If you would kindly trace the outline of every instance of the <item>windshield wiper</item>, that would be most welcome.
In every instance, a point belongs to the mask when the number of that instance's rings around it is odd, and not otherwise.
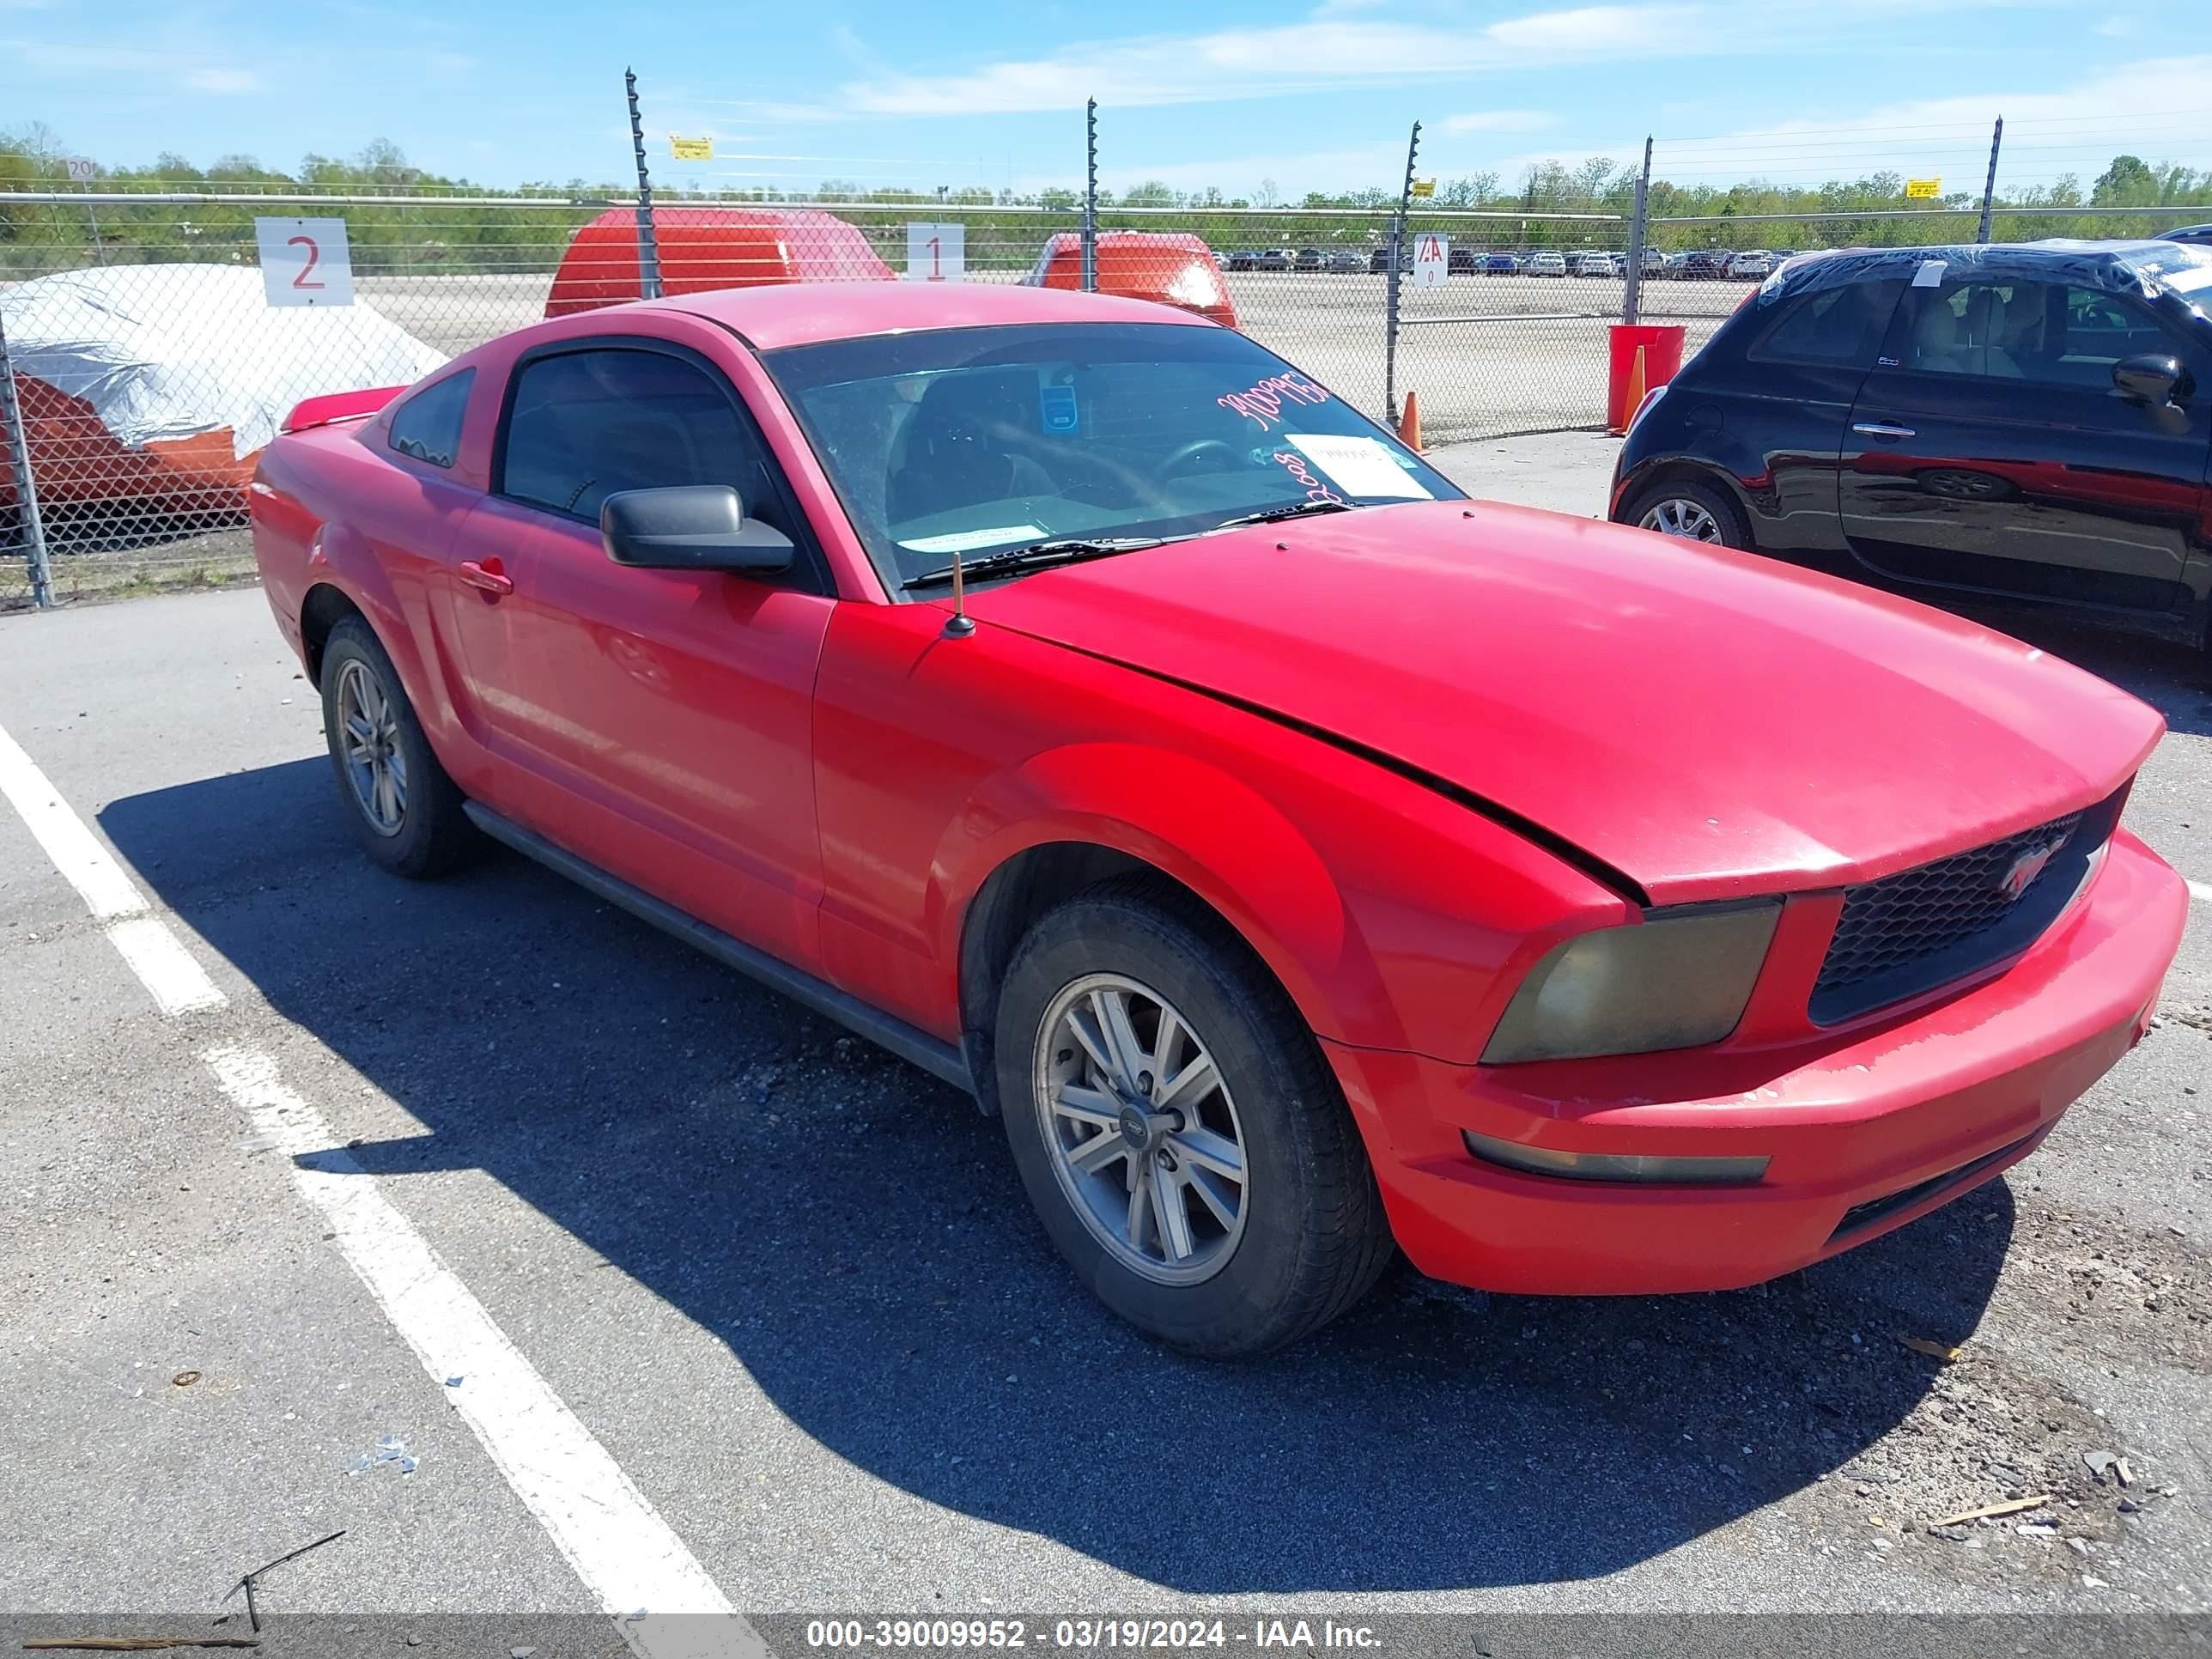
[[[1127,537],[1121,538],[1073,538],[1049,540],[1003,551],[980,559],[963,561],[957,568],[965,580],[975,581],[1157,546],[1171,538],[1158,537]],[[950,565],[909,578],[902,586],[907,591],[947,584],[952,580],[956,567]]]
[[[1357,503],[1328,501],[1306,501],[1229,519],[1213,526],[1214,530],[1275,522],[1311,514],[1356,510]]]

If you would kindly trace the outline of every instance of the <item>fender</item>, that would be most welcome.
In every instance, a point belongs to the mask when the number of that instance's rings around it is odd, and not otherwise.
[[[1404,1047],[1405,1038],[1377,963],[1320,852],[1278,807],[1231,774],[1188,755],[1135,743],[1086,743],[1045,750],[988,780],[953,817],[933,859],[923,923],[939,961],[957,963],[962,927],[983,883],[1007,860],[1036,846],[1072,841],[1105,846],[1154,866],[1192,890],[1224,917],[1268,965],[1316,1034],[1366,1046]]]
[[[360,531],[346,520],[332,519],[315,532],[301,577],[301,611],[319,586],[334,588],[362,611],[390,658],[428,741],[446,769],[466,787],[473,787],[481,748],[461,726],[450,684],[457,678],[455,665],[445,661],[437,644],[438,634],[428,614],[428,595],[416,592],[413,614],[390,570]]]

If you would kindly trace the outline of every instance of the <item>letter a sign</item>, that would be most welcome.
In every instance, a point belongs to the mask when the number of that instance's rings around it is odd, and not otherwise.
[[[1413,285],[1417,287],[1443,286],[1449,275],[1449,236],[1422,232],[1415,235],[1413,269]]]

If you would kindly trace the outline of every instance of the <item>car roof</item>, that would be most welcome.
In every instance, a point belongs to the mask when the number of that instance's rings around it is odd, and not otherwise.
[[[1024,284],[865,281],[777,284],[693,294],[646,302],[646,307],[678,310],[724,325],[761,351],[860,337],[917,331],[1031,324],[1133,323],[1212,327],[1219,325],[1200,315],[1153,301]]]
[[[1935,263],[1947,277],[1969,273],[2065,280],[2087,287],[2148,295],[2166,286],[2201,293],[2211,280],[2197,274],[2212,268],[2212,249],[2154,239],[2092,240],[2051,239],[2036,242],[1850,249],[1809,252],[1790,260],[1759,291],[1762,304],[1783,295],[1794,295],[1894,276]]]

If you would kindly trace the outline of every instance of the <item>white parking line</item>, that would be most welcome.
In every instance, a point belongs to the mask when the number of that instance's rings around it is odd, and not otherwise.
[[[4,728],[0,728],[0,788],[59,872],[72,885],[166,1015],[222,1006],[227,1000],[201,966],[165,925],[148,915],[149,904],[120,865],[61,798],[60,793]]]
[[[2200,902],[2212,903],[2212,884],[2191,881],[2187,884],[2191,897]]]
[[[289,1158],[299,1194],[323,1217],[346,1260],[568,1563],[610,1615],[631,1650],[649,1659],[749,1659],[767,1648],[651,1503],[355,1159],[316,1110],[283,1082],[273,1058],[249,1048],[221,1044],[201,1055],[224,1094]],[[5,730],[0,727],[0,788],[166,1015],[223,1005],[226,999],[112,855]],[[453,1375],[465,1379],[459,1390],[442,1386]]]

